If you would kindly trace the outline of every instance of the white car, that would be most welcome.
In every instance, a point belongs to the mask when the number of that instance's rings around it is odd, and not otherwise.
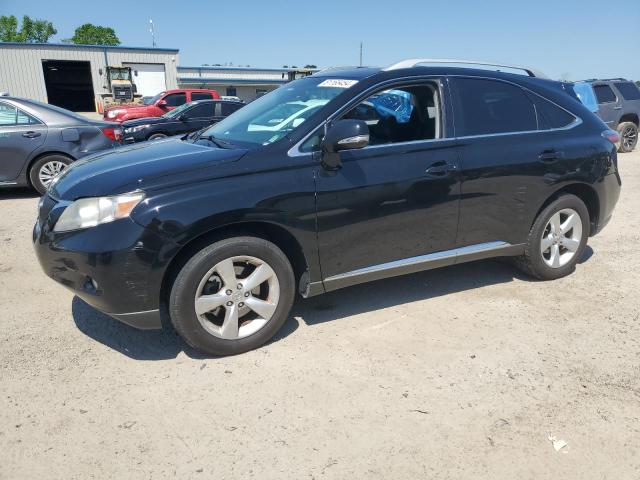
[[[248,125],[248,131],[271,131],[278,132],[296,127],[303,123],[309,116],[327,103],[328,99],[314,99],[305,101],[297,101],[285,103],[269,111],[265,114],[254,119],[252,123]]]

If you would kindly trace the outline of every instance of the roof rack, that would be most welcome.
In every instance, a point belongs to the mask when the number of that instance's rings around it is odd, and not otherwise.
[[[450,64],[469,65],[484,66],[502,68],[506,68],[523,71],[530,77],[548,78],[545,74],[532,68],[517,66],[487,62],[466,60],[446,59],[415,58],[401,61],[387,67],[383,70],[395,70],[405,68],[411,68],[425,64]]]

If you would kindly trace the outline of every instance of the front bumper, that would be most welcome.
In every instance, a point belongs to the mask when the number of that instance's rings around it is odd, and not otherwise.
[[[125,323],[140,329],[160,329],[161,325],[159,310],[162,281],[169,257],[163,258],[163,252],[172,251],[171,244],[165,239],[139,225],[129,218],[78,231],[55,233],[51,228],[65,207],[45,196],[40,211],[40,215],[32,233],[35,252],[41,266],[47,275],[73,292],[91,306]]]

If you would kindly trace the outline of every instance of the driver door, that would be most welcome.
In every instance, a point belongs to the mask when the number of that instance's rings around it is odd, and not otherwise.
[[[342,117],[363,120],[369,125],[371,144],[361,149],[341,151],[342,167],[336,171],[329,171],[319,166],[316,171],[318,245],[324,284],[327,291],[352,284],[424,269],[427,261],[435,267],[454,263],[455,257],[438,254],[454,248],[457,228],[460,187],[457,152],[454,139],[446,136],[451,131],[449,106],[442,102],[446,85],[437,80],[402,85],[376,93],[365,99]],[[387,103],[386,111],[379,95],[393,95],[402,99],[398,108],[403,114],[394,116],[388,112],[394,108],[393,101]]]

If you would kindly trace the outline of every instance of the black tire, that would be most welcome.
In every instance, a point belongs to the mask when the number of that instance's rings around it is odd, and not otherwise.
[[[40,195],[44,195],[46,191],[47,187],[41,179],[41,172],[47,165],[51,166],[52,165],[64,164],[64,168],[73,162],[72,159],[63,155],[55,154],[47,155],[40,158],[34,162],[29,171],[30,182],[34,189],[37,190]]]
[[[192,347],[208,354],[217,355],[232,355],[242,353],[260,347],[272,338],[287,320],[295,295],[295,279],[291,265],[284,253],[272,243],[260,238],[244,236],[230,238],[218,241],[194,254],[179,271],[171,288],[169,299],[169,311],[172,324],[180,336]],[[268,264],[273,270],[279,283],[280,295],[275,311],[266,324],[254,333],[243,338],[231,340],[216,337],[205,329],[199,321],[194,304],[197,289],[201,281],[214,266],[225,259],[237,256],[249,256],[259,258]]]
[[[618,125],[617,130],[620,137],[620,142],[618,148],[618,152],[625,153],[630,152],[634,150],[637,144],[638,140],[638,126],[631,122],[623,122]]]
[[[588,240],[590,224],[588,209],[580,198],[570,194],[563,194],[553,201],[539,214],[530,230],[527,240],[524,255],[516,258],[516,265],[528,275],[541,280],[552,280],[566,276],[573,272],[577,263],[582,256]],[[552,216],[564,209],[571,209],[579,214],[582,225],[582,232],[579,245],[570,261],[561,267],[554,268],[545,263],[541,248],[542,237]]]
[[[167,138],[167,135],[162,133],[157,133],[150,135],[148,138],[149,141],[158,140],[162,139]]]

